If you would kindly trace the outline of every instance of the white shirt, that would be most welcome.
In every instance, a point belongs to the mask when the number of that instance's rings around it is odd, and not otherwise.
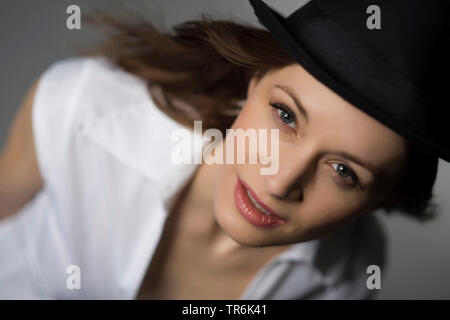
[[[197,165],[174,164],[170,159],[172,144],[170,133],[181,126],[157,108],[143,80],[112,65],[105,58],[71,57],[53,63],[42,75],[34,100],[32,118],[38,164],[44,180],[44,187],[17,214],[0,221],[0,299],[135,299],[158,243],[166,220],[167,210],[176,194],[192,175]],[[367,267],[373,264],[382,265],[384,249],[383,233],[371,213],[348,224],[329,237],[293,245],[290,249],[279,254],[259,270],[242,295],[242,299],[303,299],[367,298],[373,291],[366,288]],[[79,275],[81,289],[69,289],[67,281]],[[80,269],[70,269],[74,265]]]

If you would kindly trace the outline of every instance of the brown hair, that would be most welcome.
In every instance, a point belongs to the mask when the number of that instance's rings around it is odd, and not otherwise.
[[[240,108],[238,102],[246,98],[248,84],[253,74],[261,78],[268,72],[296,62],[278,44],[276,40],[268,31],[229,20],[213,20],[202,13],[201,20],[192,20],[173,26],[173,32],[160,32],[148,20],[138,19],[130,22],[105,14],[97,13],[86,18],[92,24],[105,27],[113,32],[105,42],[85,55],[102,55],[125,70],[142,78],[147,81],[149,92],[154,92],[155,87],[159,88],[163,99],[153,96],[158,107],[169,116],[185,126],[193,127],[193,120],[202,119],[204,128],[219,128],[225,135],[225,130],[231,126]],[[438,158],[427,154],[416,147],[412,147],[402,176],[388,198],[376,208],[383,208],[388,213],[398,210],[422,221],[434,216],[435,210],[430,202],[437,172]],[[180,102],[194,107],[190,112],[180,106]]]

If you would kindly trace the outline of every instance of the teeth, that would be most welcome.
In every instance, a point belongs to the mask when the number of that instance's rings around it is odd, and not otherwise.
[[[260,206],[251,195],[248,190],[246,190],[249,197],[253,204],[258,210],[267,215],[270,215],[270,213],[265,209]]]

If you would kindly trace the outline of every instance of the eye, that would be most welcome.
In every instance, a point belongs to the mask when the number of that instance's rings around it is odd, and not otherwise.
[[[352,186],[356,186],[358,183],[358,179],[356,173],[351,169],[349,167],[342,163],[332,163],[331,165],[333,168],[344,182],[346,184]]]
[[[284,104],[282,103],[270,103],[271,106],[276,109],[278,119],[287,125],[294,129],[296,128],[296,117],[292,110]]]

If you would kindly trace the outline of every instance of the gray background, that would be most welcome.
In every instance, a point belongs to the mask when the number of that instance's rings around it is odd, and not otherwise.
[[[119,1],[92,1],[42,0],[38,1],[24,0],[1,0],[0,5],[0,107],[0,146],[4,145],[11,121],[29,86],[51,63],[59,59],[75,55],[82,49],[91,47],[103,38],[102,32],[82,22],[82,30],[67,30],[66,25],[66,8],[73,3],[79,5],[83,14],[96,9],[112,13],[121,11]],[[424,225],[400,215],[386,216],[382,212],[377,212],[385,228],[389,243],[388,258],[390,263],[382,271],[382,287],[377,298],[384,299],[450,299],[450,257],[448,247],[450,236],[450,200],[448,196],[450,188],[450,165],[440,161],[437,181],[435,186],[436,202],[442,206],[440,216]],[[146,14],[157,27],[166,30],[174,24],[189,19],[198,19],[202,11],[216,18],[228,18],[255,25],[259,25],[248,0],[229,0],[225,1],[213,0],[151,0],[133,1],[127,0],[128,5],[144,5],[149,10]],[[307,0],[303,0],[265,0],[266,3],[287,16]]]

